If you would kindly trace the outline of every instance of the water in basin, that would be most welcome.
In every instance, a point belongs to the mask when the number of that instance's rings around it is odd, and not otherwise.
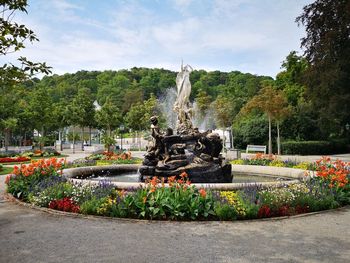
[[[279,178],[271,176],[260,176],[256,175],[238,174],[234,174],[233,178],[232,183],[254,183],[269,182],[273,181],[288,180],[285,178]],[[139,176],[138,174],[134,172],[135,173],[127,173],[118,175],[114,175],[102,176],[90,178],[90,180],[96,181],[103,180],[108,180],[114,182],[139,182]]]

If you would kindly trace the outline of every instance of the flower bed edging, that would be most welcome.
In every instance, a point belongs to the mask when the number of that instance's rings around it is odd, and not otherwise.
[[[158,224],[160,222],[183,223],[208,224],[216,222],[225,223],[251,223],[265,221],[279,221],[288,219],[292,219],[311,216],[321,214],[332,213],[349,209],[350,211],[350,205],[345,206],[333,209],[319,211],[300,214],[289,216],[272,217],[268,218],[254,219],[236,220],[230,221],[209,220],[203,221],[182,221],[170,220],[144,219],[124,218],[90,215],[86,215],[78,213],[74,213],[61,211],[44,207],[37,206],[29,203],[24,202],[16,198],[9,193],[5,193],[4,196],[7,201],[16,203],[18,205],[53,215],[59,216],[63,216],[75,218],[93,219],[96,220],[100,219],[126,222],[139,223],[154,223]]]

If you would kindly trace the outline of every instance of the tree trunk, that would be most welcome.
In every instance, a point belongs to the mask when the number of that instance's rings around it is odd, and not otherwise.
[[[60,134],[61,134],[60,143],[60,150],[62,153],[63,149],[63,129],[61,129]]]
[[[5,129],[5,139],[4,144],[6,153],[8,151],[9,143],[10,131],[9,129]]]
[[[141,151],[141,133],[142,135],[141,131],[141,127],[138,133],[138,137],[137,135],[138,139],[139,151]]]
[[[269,136],[268,149],[268,153],[271,154],[272,154],[272,140],[271,125],[271,120],[272,122],[271,117],[269,113],[268,117],[269,123]]]
[[[280,140],[279,124],[279,123],[277,120],[277,145],[278,155],[281,155]]]
[[[231,145],[231,149],[234,149],[234,144],[233,131],[231,126],[230,128],[230,140],[231,144],[229,145]]]
[[[82,127],[81,130],[81,139],[82,141],[81,146],[81,150],[84,151],[84,127]]]
[[[223,139],[222,137],[223,145],[223,151],[224,153],[227,152],[226,145],[226,139],[225,132],[225,128],[223,128],[222,132],[223,130]]]
[[[40,151],[42,151],[44,146],[43,143],[44,145],[44,127],[42,127],[41,132],[41,140],[39,148],[40,148]]]
[[[73,128],[73,141],[72,139],[73,143],[73,149],[72,150],[74,155],[75,151],[75,135],[74,126]]]
[[[89,130],[89,146],[93,145],[92,144],[92,129],[90,125]]]

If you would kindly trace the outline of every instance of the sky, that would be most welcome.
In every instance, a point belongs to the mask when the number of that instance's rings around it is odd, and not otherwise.
[[[300,40],[305,34],[304,28],[297,25],[295,18],[302,13],[302,8],[313,1],[307,0],[128,0],[29,0],[28,14],[15,13],[14,21],[24,24],[35,32],[41,42],[28,43],[23,51],[0,58],[0,64],[22,55],[35,62],[44,62],[53,67],[52,71],[57,74],[72,73],[81,70],[111,70],[128,69],[135,67],[161,68],[179,71],[182,60],[196,69],[217,70],[228,72],[237,70],[246,73],[275,77],[281,70],[281,64],[291,50],[297,50],[301,56]]]

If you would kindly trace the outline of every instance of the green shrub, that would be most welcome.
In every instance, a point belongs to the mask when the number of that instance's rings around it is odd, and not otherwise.
[[[243,118],[241,118],[234,122],[233,133],[235,136],[234,144],[235,148],[246,149],[247,144],[262,145],[266,145],[268,136],[268,122],[266,118],[263,114],[255,115],[257,114],[251,114]]]
[[[349,150],[349,146],[342,140],[336,141],[286,141],[281,143],[281,146],[283,154],[291,154],[312,155],[325,155],[339,153],[344,153]]]
[[[153,193],[150,188],[140,189],[134,193],[128,195],[123,199],[124,206],[127,211],[129,217],[134,217],[152,219],[190,220],[204,219],[214,215],[214,202],[210,193],[209,193],[203,198],[199,193],[198,189],[193,186],[186,188],[180,187],[178,188],[174,187],[164,188],[166,187],[157,188]]]
[[[102,198],[98,198],[94,197],[92,199],[88,200],[81,204],[80,209],[81,213],[84,214],[99,215],[98,210],[101,206],[102,204],[106,202],[107,198],[106,197]]]
[[[224,221],[235,220],[237,219],[237,212],[234,207],[228,204],[224,203],[217,202],[215,205],[215,213],[216,215],[219,219]]]

